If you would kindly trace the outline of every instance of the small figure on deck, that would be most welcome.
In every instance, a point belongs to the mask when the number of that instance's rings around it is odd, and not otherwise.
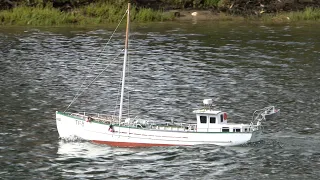
[[[92,117],[88,116],[86,120],[86,122],[90,122],[94,119]]]
[[[112,124],[110,125],[108,130],[111,132],[114,132],[114,129]]]

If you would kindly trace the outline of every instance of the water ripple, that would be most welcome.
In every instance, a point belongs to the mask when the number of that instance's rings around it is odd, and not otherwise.
[[[117,113],[119,84],[122,58],[114,59],[123,50],[123,32],[118,32],[103,53],[99,54],[112,32],[112,29],[96,28],[23,28],[5,27],[0,30],[0,82],[1,131],[0,136],[0,177],[6,179],[179,179],[317,179],[320,175],[318,170],[320,166],[319,125],[319,103],[320,69],[319,58],[318,25],[299,25],[269,26],[241,25],[237,26],[221,23],[213,24],[159,24],[135,26],[130,43],[130,76],[128,80],[130,95],[130,114],[134,116],[147,117],[152,120],[161,121],[191,122],[194,118],[192,111],[200,106],[203,98],[214,98],[217,107],[225,109],[229,114],[231,122],[246,123],[250,121],[253,110],[272,104],[282,108],[279,120],[266,122],[264,138],[261,142],[235,147],[203,146],[158,148],[116,148],[94,144],[79,139],[59,140],[55,125],[54,114],[55,110],[64,110],[71,101],[82,82],[86,85],[104,69],[108,67],[99,79],[71,106],[71,110],[90,111],[105,113]],[[93,66],[95,71],[84,81]]]

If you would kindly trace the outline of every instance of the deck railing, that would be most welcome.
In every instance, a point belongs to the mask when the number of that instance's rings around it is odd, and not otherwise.
[[[108,115],[104,114],[92,113],[84,113],[86,112],[80,113],[73,113],[67,112],[67,114],[74,116],[76,116],[88,121],[92,120],[103,123],[111,124],[117,122],[118,122],[118,120],[116,116]]]
[[[133,119],[133,121],[126,121],[126,119],[123,119],[119,125],[140,128],[170,131],[176,131],[197,132],[253,132],[253,131],[261,129],[261,125],[255,125],[251,123],[251,124],[247,126],[235,127],[229,126],[228,128],[224,127],[218,128],[199,128],[198,129],[197,124],[177,123],[169,124],[171,123],[157,123],[149,121],[143,121],[146,123],[142,124],[140,120]],[[83,119],[87,121],[91,121],[91,120],[102,123],[109,124],[118,124],[118,117],[116,116],[109,115],[105,114],[91,113],[74,113],[68,112],[65,114],[68,114],[72,116],[76,116]],[[234,131],[234,129],[240,129],[240,131]]]

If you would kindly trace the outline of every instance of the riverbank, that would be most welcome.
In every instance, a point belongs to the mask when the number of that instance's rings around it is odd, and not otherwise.
[[[13,25],[46,26],[73,25],[98,25],[118,22],[125,12],[125,8],[122,6],[115,5],[111,3],[91,3],[91,4],[70,10],[71,11],[62,11],[49,5],[32,7],[26,6],[18,6],[9,10],[4,10],[0,11],[0,25]],[[314,8],[308,7],[301,11],[274,13],[267,13],[263,11],[258,12],[258,14],[246,15],[233,15],[229,13],[219,11],[207,10],[198,10],[194,9],[184,10],[172,10],[166,11],[156,10],[149,8],[138,8],[134,5],[132,9],[131,19],[132,21],[141,22],[164,21],[257,21],[275,23],[305,21],[320,21],[320,8]]]
[[[125,14],[126,8],[115,4],[101,2],[103,3],[94,3],[67,11],[62,11],[59,9],[52,7],[52,5],[47,5],[43,7],[39,6],[34,7],[24,6],[19,6],[9,10],[4,10],[0,11],[0,25],[20,25],[43,26],[73,25],[97,25],[118,22],[123,16]],[[138,8],[133,5],[131,12],[131,20],[139,22],[166,21],[174,20],[174,14],[169,12],[165,12],[158,10],[153,10],[149,8]]]
[[[192,10],[188,11],[180,11],[179,13],[179,17],[176,17],[175,20],[186,21],[191,21],[189,20],[196,21],[254,21],[258,22],[277,23],[297,22],[302,21],[316,21],[320,22],[320,8],[306,8],[306,9],[302,11],[292,12],[270,13],[263,13],[256,15],[240,16],[242,15],[232,15],[225,13],[221,13],[204,10],[200,11],[196,11]]]

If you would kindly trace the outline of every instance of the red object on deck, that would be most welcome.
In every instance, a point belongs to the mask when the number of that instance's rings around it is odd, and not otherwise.
[[[227,120],[227,113],[224,113],[224,120]]]

